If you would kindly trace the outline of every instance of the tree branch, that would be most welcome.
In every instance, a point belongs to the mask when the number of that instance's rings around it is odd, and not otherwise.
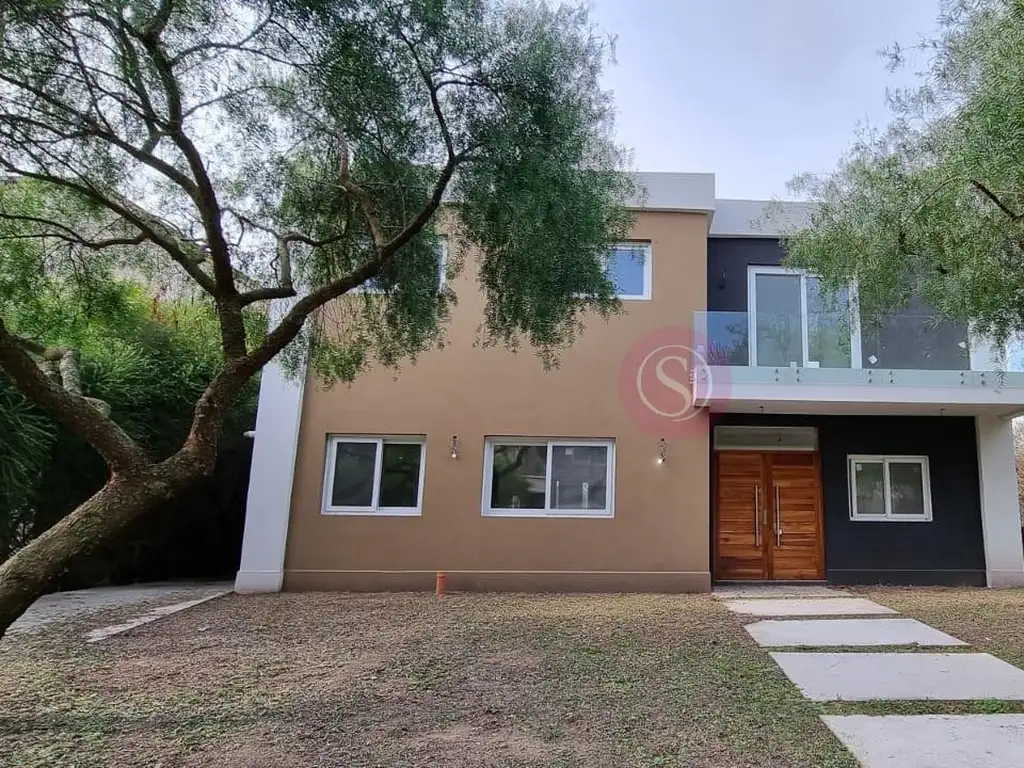
[[[282,287],[292,289],[292,272],[291,263],[290,242],[304,236],[294,233],[291,235],[286,234],[278,239],[277,247],[278,253],[278,262],[279,282]]]
[[[239,98],[246,94],[261,91],[284,91],[284,89],[278,87],[265,84],[260,84],[243,88],[223,94],[195,104],[183,112],[183,119],[187,118],[200,111],[216,104],[228,101],[232,99]]]
[[[195,182],[170,164],[152,154],[152,148],[156,148],[151,138],[141,149],[136,147],[116,134],[109,127],[105,129],[89,116],[72,109],[62,101],[53,98],[47,93],[27,83],[0,74],[0,81],[12,86],[32,93],[55,108],[64,112],[83,124],[73,133],[64,133],[57,131],[53,125],[20,115],[8,114],[0,115],[4,121],[13,124],[23,124],[41,131],[48,132],[63,140],[74,140],[89,137],[97,138],[123,151],[135,159],[155,170],[181,187],[198,205],[200,201],[199,190]]]
[[[411,238],[418,234],[438,209],[456,168],[470,155],[468,149],[453,156],[441,171],[429,201],[415,218],[406,225],[401,232],[377,250],[377,255],[344,277],[324,285],[297,301],[275,329],[268,334],[262,345],[251,352],[239,364],[239,370],[249,370],[251,375],[261,368],[297,336],[306,318],[319,307],[360,285],[377,274]],[[211,388],[215,388],[216,380],[211,383]]]
[[[48,231],[31,234],[1,237],[0,240],[19,239],[37,239],[56,238],[92,250],[101,250],[109,247],[139,245],[148,240],[144,232],[132,237],[124,237],[106,238],[99,240],[86,239],[70,228],[58,222],[43,218],[29,215],[11,214],[0,211],[0,220],[17,221],[38,224],[54,228],[59,231]]]
[[[339,173],[340,184],[347,192],[355,198],[360,205],[369,226],[374,244],[378,249],[384,248],[387,241],[381,223],[379,213],[374,202],[366,190],[351,179],[350,170],[350,153],[348,144],[345,136],[339,133],[339,142],[341,150]]]
[[[195,203],[204,226],[216,283],[225,296],[236,293],[228,249],[220,224],[220,210],[215,191],[197,148],[183,132],[183,122],[184,118],[181,93],[171,64],[160,42],[160,36],[171,14],[172,0],[163,0],[152,25],[139,36],[140,41],[151,59],[163,88],[168,110],[167,133],[185,157],[193,178],[189,179],[171,166],[177,177],[167,174],[163,168],[158,169],[184,188]]]
[[[289,298],[297,295],[292,283],[291,258],[289,247],[290,242],[301,242],[313,248],[326,246],[342,239],[345,234],[340,234],[334,237],[317,240],[299,232],[289,232],[277,237],[279,281],[279,285],[255,289],[242,293],[240,297],[243,306],[247,306],[258,301],[273,299]],[[253,224],[258,228],[270,232],[268,228]]]
[[[29,353],[45,361],[58,362],[68,351],[68,349],[59,347],[48,347],[31,339],[13,334],[8,332],[12,340],[24,349]]]
[[[990,190],[982,183],[976,180],[970,180],[972,185],[998,207],[1005,214],[1012,220],[1016,221],[1024,218],[1024,214],[1016,213],[1005,204],[995,193]]]
[[[62,423],[74,434],[89,443],[103,458],[114,473],[138,469],[150,463],[146,454],[117,424],[102,413],[84,397],[74,394],[48,378],[26,350],[40,345],[12,334],[0,318],[0,367],[11,379],[22,394]],[[43,349],[45,359],[49,359],[58,351]],[[60,350],[59,360],[65,359],[67,350]]]
[[[293,287],[281,285],[258,288],[240,294],[240,300],[243,307],[247,306],[260,301],[291,298],[298,294]]]
[[[378,274],[403,246],[418,233],[437,210],[458,165],[470,157],[471,148],[452,156],[440,173],[429,201],[417,216],[404,227],[400,233],[377,249],[376,256],[342,278],[322,286],[296,301],[277,326],[268,333],[262,344],[241,358],[230,359],[222,370],[209,384],[197,403],[190,433],[184,449],[189,456],[203,455],[201,446],[210,446],[221,424],[223,414],[234,396],[249,378],[262,368],[299,334],[308,316],[328,302],[343,295]],[[342,171],[347,174],[347,150],[342,157]]]
[[[441,107],[438,95],[438,87],[435,83],[432,76],[423,64],[420,58],[415,46],[399,28],[397,33],[406,45],[427,88],[432,107],[446,148],[449,159],[455,156],[454,143],[443,111]]]
[[[173,8],[173,4],[172,0],[161,0],[153,19],[149,26],[143,32],[141,37],[144,41],[148,39],[155,41],[161,36],[170,18]]]
[[[199,267],[201,259],[191,257],[182,246],[177,236],[173,235],[170,226],[135,204],[123,199],[113,200],[84,179],[78,182],[46,172],[40,173],[17,167],[0,156],[0,166],[18,176],[32,179],[69,190],[93,202],[123,218],[145,234],[147,239],[161,248],[192,277],[196,283],[214,297],[218,296],[218,287],[211,276]]]
[[[121,63],[123,75],[130,88],[137,94],[142,110],[142,118],[146,124],[149,137],[141,149],[152,154],[158,145],[163,132],[159,124],[160,119],[155,109],[141,73],[142,68],[138,53],[126,30],[130,28],[123,18],[118,25],[109,24],[105,19],[100,20],[121,42],[121,50],[123,57]]]
[[[252,41],[275,19],[272,11],[268,16],[258,23],[244,38],[236,42],[214,42],[204,43],[186,48],[175,55],[169,62],[172,67],[194,54],[208,50],[223,50],[252,51],[245,46]]]
[[[160,40],[159,31],[154,34],[150,28],[140,39],[151,59],[163,88],[168,110],[168,135],[185,158],[197,188],[196,204],[204,229],[209,256],[212,264],[216,290],[213,294],[220,323],[222,349],[227,359],[242,358],[246,353],[246,332],[228,244],[224,235],[221,221],[222,211],[213,185],[200,153],[195,145],[184,132],[184,117],[181,93],[172,62],[168,57]],[[170,8],[170,0],[164,0],[162,7]]]
[[[446,189],[452,178],[457,167],[464,162],[470,159],[476,147],[467,147],[462,151],[449,157],[448,161],[442,170],[428,203],[412,221],[390,241],[385,245],[385,249],[396,251],[402,247],[424,227],[440,206]]]

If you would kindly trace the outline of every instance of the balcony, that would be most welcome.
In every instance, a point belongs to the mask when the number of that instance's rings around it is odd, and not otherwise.
[[[929,315],[895,314],[877,325],[852,328],[832,313],[759,312],[756,318],[749,312],[697,312],[694,319],[697,340],[693,364],[695,397],[719,410],[745,407],[790,411],[802,403],[917,405],[950,413],[975,413],[980,408],[1002,409],[1007,414],[1024,410],[1024,358],[1018,354],[1006,354],[967,332],[966,328]]]

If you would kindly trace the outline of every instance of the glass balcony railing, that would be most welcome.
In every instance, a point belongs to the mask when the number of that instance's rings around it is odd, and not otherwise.
[[[703,355],[708,365],[717,366],[750,366],[749,338],[750,334],[748,312],[718,312],[698,312],[695,316],[695,328],[698,341],[703,339],[705,348],[695,350]]]
[[[756,318],[745,312],[696,312],[695,329],[704,349],[697,349],[709,365],[815,369],[862,369],[972,371],[971,341],[965,326],[942,320],[932,315],[903,314],[893,315],[878,323],[852,329],[833,314],[802,315],[798,312],[758,312]],[[997,356],[993,363],[987,347],[985,351],[975,350],[975,370],[1024,371],[1024,353]]]
[[[876,368],[928,370],[971,370],[971,353],[968,333],[965,325],[944,321],[934,316],[920,315],[894,315],[885,318],[881,323],[861,327],[861,368]]]

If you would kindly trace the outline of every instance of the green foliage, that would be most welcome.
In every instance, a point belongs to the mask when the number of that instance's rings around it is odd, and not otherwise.
[[[16,510],[21,509],[29,497],[48,458],[49,451],[56,434],[56,426],[43,414],[32,408],[6,379],[0,379],[0,530],[18,527],[18,522],[13,519]]]
[[[969,322],[1000,340],[1024,330],[1024,88],[1024,3],[1020,0],[958,0],[946,4],[938,37],[909,52],[898,48],[891,52],[894,64],[922,52],[929,60],[918,87],[892,95],[895,118],[885,131],[865,131],[835,172],[824,177],[802,176],[793,187],[818,205],[809,226],[786,237],[790,264],[818,272],[833,291],[857,278],[862,316],[869,319],[919,298],[946,317]]]
[[[211,257],[229,259],[241,290],[287,282],[280,251],[286,250],[295,282],[310,294],[375,261],[385,241],[414,226],[394,257],[370,271],[375,293],[325,311],[307,329],[302,351],[328,380],[350,379],[374,359],[390,366],[444,340],[442,329],[455,295],[438,287],[436,200],[442,196],[458,208],[459,242],[479,247],[481,283],[487,300],[481,338],[487,343],[535,345],[547,364],[577,333],[587,312],[607,316],[619,307],[601,264],[609,246],[629,231],[623,203],[633,191],[623,151],[613,142],[611,99],[599,85],[600,71],[611,55],[610,43],[581,8],[530,0],[287,0],[276,2],[221,0],[181,3],[40,0],[0,11],[0,69],[9,75],[0,87],[8,111],[0,117],[0,168],[45,190],[45,203],[33,202],[46,221],[6,220],[6,235],[61,237],[69,230],[90,244],[68,243],[76,278],[102,284],[113,273],[147,274],[198,257],[198,241],[216,248],[222,229],[226,250]],[[92,248],[100,234],[143,238],[143,248]],[[18,213],[16,202],[0,203],[0,215]],[[217,199],[195,192],[208,181]],[[340,183],[342,165],[349,169],[351,184]]]
[[[599,86],[599,73],[610,51],[581,9],[533,3],[492,3],[476,0],[422,1],[407,3],[341,3],[291,2],[290,7],[312,37],[322,43],[317,62],[324,77],[295,91],[306,96],[305,112],[329,114],[355,151],[352,173],[372,194],[387,236],[394,236],[428,202],[447,156],[444,130],[466,159],[451,185],[457,245],[480,248],[479,275],[487,300],[483,330],[484,342],[515,345],[524,337],[551,363],[558,349],[572,342],[585,311],[607,316],[619,307],[602,265],[610,244],[627,236],[630,220],[621,203],[633,192],[623,153],[612,142],[612,103]],[[328,379],[352,379],[373,356],[390,366],[442,339],[441,328],[455,296],[438,288],[436,221],[432,219],[372,283],[385,294],[365,294],[359,302],[329,309],[309,340],[313,365]],[[278,213],[289,226],[315,232],[319,238],[337,237],[339,219],[346,221],[345,236],[327,247],[314,250],[298,267],[311,286],[331,281],[371,257],[372,236],[352,197],[334,183],[341,158],[337,136],[322,135],[317,149],[282,165],[284,197]],[[431,73],[444,117],[443,128],[429,103],[421,69]]]
[[[48,281],[53,295],[42,294],[32,306],[23,302],[11,316],[12,327],[23,334],[50,339],[54,344],[78,348],[82,353],[82,383],[84,393],[110,403],[112,417],[157,460],[177,451],[188,432],[195,401],[222,363],[215,316],[207,303],[187,301],[159,302],[147,295],[146,286],[124,281],[113,281],[105,285],[102,304],[92,304],[93,295],[77,292],[74,283],[64,286]],[[52,525],[99,488],[106,479],[106,468],[91,448],[62,429],[44,413],[28,403],[5,377],[0,382],[0,558]],[[225,434],[236,437],[251,426],[255,408],[256,382],[251,382],[237,399],[224,426]]]

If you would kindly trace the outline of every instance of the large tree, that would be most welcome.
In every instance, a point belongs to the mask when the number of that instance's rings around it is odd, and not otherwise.
[[[612,140],[612,106],[598,79],[610,49],[582,9],[524,0],[29,0],[0,7],[0,167],[14,183],[0,184],[0,259],[37,259],[37,269],[17,279],[59,272],[97,287],[124,274],[166,277],[168,265],[184,278],[176,290],[199,293],[215,310],[223,362],[196,402],[189,435],[172,455],[157,462],[118,424],[118,414],[84,398],[71,377],[47,375],[47,360],[74,363],[77,354],[18,328],[9,306],[0,303],[0,368],[26,397],[99,452],[111,472],[104,487],[61,522],[0,565],[0,633],[29,605],[75,555],[111,540],[126,526],[212,469],[228,405],[249,379],[286,348],[304,356],[326,380],[351,379],[374,360],[390,365],[440,342],[452,294],[439,286],[437,216],[444,200],[454,201],[457,242],[476,246],[478,279],[486,299],[481,335],[484,343],[533,344],[547,361],[573,339],[587,316],[608,315],[619,307],[602,265],[607,246],[626,234],[629,218],[622,204],[632,192],[623,154]],[[257,331],[247,319],[252,309],[274,299],[288,302],[267,331]],[[352,292],[371,279],[374,291]]]
[[[966,322],[1001,341],[1024,329],[1024,21],[1024,0],[949,0],[943,4],[939,34],[909,48],[894,47],[889,53],[893,66],[908,65],[922,68],[916,87],[892,92],[893,121],[884,129],[865,129],[833,174],[800,176],[793,185],[796,191],[817,204],[809,225],[785,238],[790,264],[819,272],[833,291],[857,279],[861,314],[867,321],[919,298],[947,318]]]

